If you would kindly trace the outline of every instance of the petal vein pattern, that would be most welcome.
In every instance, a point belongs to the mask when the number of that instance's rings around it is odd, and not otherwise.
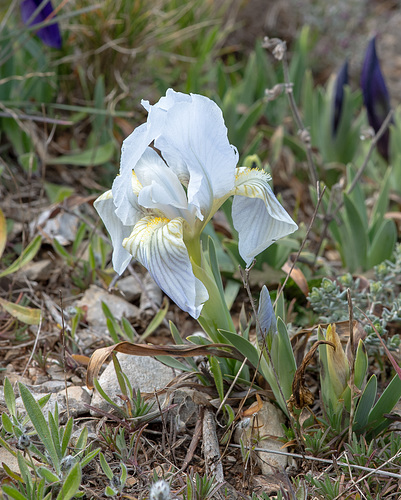
[[[208,294],[205,286],[194,276],[187,249],[183,240],[183,219],[179,218],[172,220],[160,217],[146,216],[136,224],[130,236],[123,241],[123,247],[147,269],[160,288],[183,310],[197,318],[201,311],[203,303],[208,299]]]
[[[248,266],[256,256],[277,240],[295,231],[298,227],[278,201],[268,183],[270,176],[263,171],[242,167],[237,169],[234,191],[234,197],[232,209],[233,224],[239,236],[239,253]]]

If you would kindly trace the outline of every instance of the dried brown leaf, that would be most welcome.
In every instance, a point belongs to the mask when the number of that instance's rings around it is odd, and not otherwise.
[[[291,271],[291,275],[290,276],[292,280],[296,283],[305,296],[309,296],[309,289],[307,281],[302,271],[296,266],[291,270],[293,264],[290,260],[286,260],[288,261],[282,266],[281,270],[287,274]]]
[[[166,346],[146,344],[137,344],[126,341],[103,348],[97,349],[92,355],[89,362],[87,372],[87,387],[91,390],[94,386],[93,382],[95,377],[96,378],[101,367],[106,360],[114,351],[137,356],[175,356],[182,357],[205,356],[211,356],[231,358],[242,361],[246,358],[233,346],[224,344],[211,344],[203,346],[189,345],[180,345]]]
[[[305,372],[306,368],[311,361],[319,345],[326,344],[331,345],[334,349],[334,344],[326,341],[316,341],[313,345],[296,371],[292,385],[292,394],[287,403],[291,412],[294,407],[297,409],[301,409],[312,404],[314,400],[314,397],[310,390],[305,386]]]

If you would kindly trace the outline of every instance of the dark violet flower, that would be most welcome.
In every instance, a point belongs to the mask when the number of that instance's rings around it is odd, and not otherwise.
[[[368,121],[376,134],[390,111],[390,100],[389,95],[385,81],[381,71],[379,61],[377,56],[375,42],[377,37],[373,37],[367,48],[363,65],[361,77],[361,86],[363,94],[363,100],[367,111]],[[378,150],[383,157],[388,161],[389,133],[388,128],[381,138],[378,143]]]
[[[334,93],[334,107],[332,128],[332,132],[335,137],[339,124],[341,119],[344,97],[344,86],[348,85],[349,81],[348,74],[348,61],[345,61],[338,74],[336,79]]]
[[[43,0],[23,0],[20,5],[21,11],[21,16],[24,23],[32,25],[38,24],[50,19],[52,17],[53,9],[52,5],[50,1],[43,3]],[[58,24],[54,23],[39,29],[36,34],[43,42],[45,44],[53,48],[60,49],[62,45],[61,35]],[[43,4],[41,9],[32,20],[31,19],[34,13],[42,3]]]

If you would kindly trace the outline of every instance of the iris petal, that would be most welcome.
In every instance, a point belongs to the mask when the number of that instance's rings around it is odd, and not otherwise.
[[[135,174],[143,187],[140,192],[138,199],[139,204],[147,208],[156,209],[162,212],[167,218],[171,219],[182,216],[191,224],[195,221],[188,212],[188,204],[186,194],[176,174],[168,167],[157,153],[151,147],[147,149],[135,167]]]
[[[116,207],[116,214],[124,225],[130,225],[135,217],[137,206],[137,194],[133,191],[132,182],[133,169],[147,147],[149,143],[149,132],[146,123],[133,130],[135,131],[123,142],[119,175],[115,179],[112,188],[113,196]]]
[[[53,12],[53,8],[51,2],[46,2],[32,20],[30,20],[37,9],[42,3],[42,0],[23,0],[20,5],[22,19],[25,25],[29,22],[30,25],[39,24],[49,19]],[[39,29],[36,33],[43,43],[53,48],[61,49],[62,45],[61,33],[57,23],[54,22]]]
[[[237,169],[232,210],[233,224],[239,235],[239,253],[248,266],[256,256],[277,240],[295,231],[298,227],[278,201],[268,183],[269,177],[264,171],[242,167]]]
[[[118,274],[122,274],[128,265],[131,259],[131,255],[129,253],[122,245],[123,239],[129,236],[132,230],[132,226],[124,226],[116,215],[115,212],[115,206],[114,204],[111,190],[109,190],[97,198],[98,199],[94,202],[94,206],[103,221],[112,240],[113,248],[113,257],[112,255],[113,267]]]
[[[136,224],[130,236],[124,240],[123,244],[127,251],[145,267],[158,285],[180,308],[195,318],[199,316],[203,304],[208,298],[207,290],[200,280],[194,276],[187,249],[183,240],[183,219],[179,218],[172,220],[160,217],[146,216]]]
[[[373,37],[369,43],[363,64],[361,76],[361,85],[364,103],[366,107],[369,124],[374,130],[377,133],[391,109],[390,99],[385,80],[380,67],[380,63],[377,55],[375,42],[377,37]],[[383,135],[379,139],[377,144],[378,150],[383,157],[387,160],[389,159],[389,128],[387,128]]]
[[[168,165],[174,170],[182,182],[189,178],[188,189],[188,202],[197,209],[197,216],[202,220],[209,215],[213,205],[213,200],[222,198],[234,188],[235,169],[238,159],[238,151],[228,142],[227,131],[220,108],[212,101],[203,96],[191,94],[191,101],[178,100],[167,112],[167,120],[168,126],[163,130],[163,134],[155,140],[155,145],[161,152]]]
[[[177,103],[180,102],[191,102],[191,96],[180,92],[177,92],[170,88],[166,91],[166,96],[161,97],[157,103],[153,105],[150,105],[149,101],[145,100],[141,101],[142,106],[150,113],[152,113],[152,109],[161,109],[167,111]]]

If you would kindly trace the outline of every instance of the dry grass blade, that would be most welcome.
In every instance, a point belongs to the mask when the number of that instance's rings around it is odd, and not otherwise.
[[[205,346],[185,345],[180,345],[166,346],[137,344],[126,341],[103,348],[97,349],[92,355],[88,365],[86,382],[89,389],[92,389],[94,386],[93,382],[105,360],[110,356],[112,352],[119,352],[131,355],[142,356],[177,356],[182,357],[205,356],[215,356],[235,359],[240,361],[244,361],[244,357],[234,346],[223,344],[210,344]]]

